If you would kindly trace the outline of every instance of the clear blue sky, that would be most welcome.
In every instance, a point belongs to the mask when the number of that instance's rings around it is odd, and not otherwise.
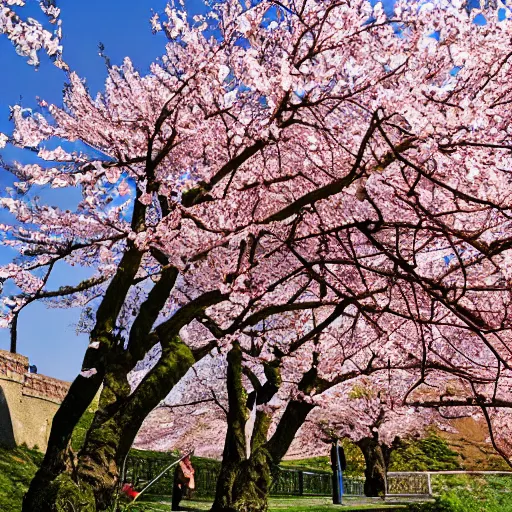
[[[98,54],[98,43],[102,41],[113,64],[120,64],[125,56],[129,56],[140,73],[148,72],[150,63],[164,52],[165,38],[162,34],[152,35],[149,22],[152,9],[162,13],[166,0],[89,0],[85,2],[74,0],[62,0],[58,2],[63,22],[64,60],[85,79],[93,94],[102,89],[106,74],[105,62]],[[66,380],[72,380],[80,370],[81,361],[87,342],[87,336],[75,334],[75,325],[79,316],[78,310],[49,309],[42,304],[32,304],[22,312],[19,319],[18,340],[18,351],[29,357],[30,362],[37,365],[39,372]],[[65,77],[64,73],[52,65],[50,61],[41,56],[42,63],[37,71],[16,54],[15,50],[5,36],[0,36],[0,66],[2,76],[0,82],[0,132],[10,133],[12,129],[9,119],[9,106],[21,102],[23,106],[32,107],[36,105],[36,97],[43,98],[49,102],[60,104]],[[45,202],[65,208],[73,209],[79,195],[59,190],[48,190],[43,193]],[[62,265],[49,285],[51,288],[76,282],[88,274],[83,271]],[[0,349],[9,349],[9,334],[7,330],[0,329]],[[0,265],[10,261],[10,252],[4,248],[0,248]],[[0,169],[0,189],[12,180]]]

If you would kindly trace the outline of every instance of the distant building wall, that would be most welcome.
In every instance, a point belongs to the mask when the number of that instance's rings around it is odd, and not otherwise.
[[[46,449],[53,417],[58,409],[69,388],[70,383],[42,375],[28,373],[28,358],[19,354],[12,354],[6,351],[0,350],[0,444],[11,446],[25,443],[30,447],[38,446],[42,451]]]

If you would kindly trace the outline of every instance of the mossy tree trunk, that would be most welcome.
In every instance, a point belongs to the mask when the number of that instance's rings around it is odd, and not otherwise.
[[[103,510],[111,506],[119,481],[119,477],[123,462],[143,421],[154,407],[158,405],[192,366],[195,361],[193,352],[177,338],[166,344],[158,362],[142,381],[132,395],[126,398],[120,407],[109,409],[100,407],[86,438],[78,458],[79,463],[78,472],[79,480],[88,484],[93,490],[98,510]],[[123,374],[119,373],[119,380],[123,379]]]
[[[139,313],[132,326],[126,350],[122,342],[112,353],[111,360],[103,380],[103,387],[100,397],[98,409],[79,453],[76,473],[79,480],[88,484],[93,490],[99,511],[111,503],[118,481],[119,472],[118,455],[120,443],[125,431],[132,428],[131,422],[126,422],[123,417],[125,410],[135,403],[139,404],[138,394],[130,395],[130,387],[127,376],[134,366],[155,343],[159,338],[149,336],[152,327],[161,309],[164,305],[174,285],[178,272],[172,268],[164,268],[160,279],[149,293],[147,299],[142,303]],[[167,345],[167,350],[163,350],[157,366],[161,366],[163,360],[169,359],[169,352],[177,348],[172,339]],[[169,384],[171,389],[175,382],[174,373],[182,374],[173,366],[169,371]],[[134,418],[133,411],[131,421],[140,425],[148,412],[140,410],[141,418]],[[161,393],[155,393],[160,401],[166,386],[162,386]],[[192,365],[187,363],[187,369]],[[152,370],[149,375],[155,375]]]
[[[253,374],[248,375],[255,390],[248,397],[242,382],[242,352],[239,345],[235,343],[228,355],[227,383],[228,395],[227,431],[220,474],[217,483],[215,500],[211,512],[266,512],[268,508],[268,498],[275,471],[293,440],[297,431],[303,423],[313,406],[304,402],[290,401],[273,436],[268,440],[268,433],[271,422],[271,415],[257,409],[252,433],[246,429],[250,410],[253,406],[267,403],[277,392],[281,383],[278,365],[265,365],[265,374],[268,380],[261,386]]]
[[[387,489],[387,466],[384,454],[381,445],[378,440],[378,435],[361,439],[357,444],[363,453],[366,465],[365,470],[365,475],[364,492],[367,497],[384,497]]]
[[[58,489],[62,486],[66,487],[66,500],[70,502],[73,478],[58,477],[65,474],[73,474],[75,461],[70,448],[71,437],[75,427],[100,388],[104,378],[111,352],[116,346],[116,340],[113,332],[116,320],[141,262],[142,254],[133,247],[124,254],[116,274],[112,280],[97,311],[95,326],[90,336],[91,344],[85,354],[82,366],[83,370],[95,369],[95,374],[89,377],[78,375],[71,385],[67,394],[53,420],[46,453],[40,468],[33,479],[23,502],[23,512],[38,512],[42,510],[62,510],[57,508],[51,508],[59,499]],[[82,489],[77,487],[80,504],[82,499]],[[45,503],[45,508],[41,508],[41,503]]]
[[[239,345],[236,342],[227,357],[227,369],[226,382],[228,393],[227,430],[220,473],[217,483],[215,502],[212,511],[230,510],[231,505],[234,501],[233,490],[241,464],[246,458],[245,424],[248,418],[246,407],[247,396],[242,383],[242,353]]]

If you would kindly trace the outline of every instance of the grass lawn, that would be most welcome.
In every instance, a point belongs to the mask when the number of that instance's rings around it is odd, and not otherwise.
[[[366,512],[385,510],[389,512],[406,510],[406,505],[389,503],[385,504],[378,500],[371,500],[356,498],[349,498],[345,500],[343,506],[336,505],[332,505],[330,499],[326,498],[307,497],[303,498],[289,497],[291,498],[271,498],[270,503],[269,512],[281,512],[285,510],[289,512],[330,512],[335,510],[345,512],[368,511]],[[127,508],[127,511],[136,512],[161,512],[170,510],[170,501],[165,497],[155,497],[149,497],[150,501],[142,502],[134,505]],[[181,504],[183,510],[191,512],[208,511],[211,505],[211,501],[206,501],[184,500]]]
[[[19,512],[24,494],[43,456],[40,452],[21,446],[12,450],[0,448],[0,512]],[[363,510],[369,511],[374,510],[398,510],[397,505],[387,505],[383,506],[379,503],[377,508],[375,504],[360,504],[365,500],[357,499],[357,506],[352,498],[345,500],[346,505],[342,507],[331,505],[329,498],[271,498],[270,503],[270,512],[281,512],[285,510],[292,512],[326,512],[334,510],[352,511]],[[170,512],[170,501],[168,497],[149,496],[145,500],[128,507],[126,512]],[[208,511],[211,505],[211,501],[190,501],[184,500],[182,503],[183,507],[190,511]]]
[[[457,512],[512,512],[512,476],[503,477],[496,475],[477,476],[473,475],[439,475],[432,479],[433,492],[441,496],[439,509]],[[419,512],[437,512],[427,510]]]
[[[286,510],[298,512],[309,511],[326,511],[341,510],[345,511],[366,510],[385,510],[401,508],[404,507],[391,504],[383,504],[381,500],[369,500],[362,498],[345,498],[343,506],[337,505],[333,505],[329,498],[293,498],[270,498],[270,511],[275,512]]]

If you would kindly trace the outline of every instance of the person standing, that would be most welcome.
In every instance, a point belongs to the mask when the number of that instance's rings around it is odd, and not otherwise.
[[[346,459],[344,449],[339,443],[339,441],[332,441],[330,455],[332,474],[332,482],[333,504],[342,504],[343,486],[342,473],[346,468]]]
[[[195,471],[192,465],[189,454],[178,463],[174,473],[171,511],[177,511],[181,510],[179,504],[183,497],[188,493],[195,489],[195,479],[194,477]]]

